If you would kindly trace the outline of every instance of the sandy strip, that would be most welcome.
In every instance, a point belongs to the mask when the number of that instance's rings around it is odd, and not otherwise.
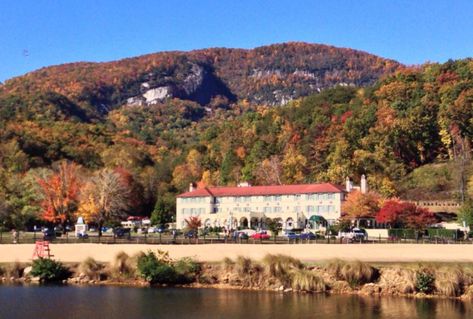
[[[111,261],[118,252],[123,251],[131,255],[141,251],[162,249],[169,252],[172,258],[193,257],[201,261],[219,261],[226,257],[234,258],[239,255],[259,259],[268,253],[289,255],[307,262],[312,262],[336,258],[358,260],[373,262],[413,262],[424,261],[447,262],[473,262],[473,245],[414,244],[317,244],[271,245],[249,244],[217,244],[195,245],[149,245],[127,244],[114,245],[100,244],[51,244],[51,251],[55,259],[65,262],[79,262],[90,256],[97,260],[105,262]],[[34,244],[2,244],[0,248],[0,263],[17,261],[24,262],[31,261]]]

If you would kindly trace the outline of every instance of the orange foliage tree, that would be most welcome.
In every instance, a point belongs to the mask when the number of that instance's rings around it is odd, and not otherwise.
[[[355,191],[347,195],[346,201],[342,205],[342,214],[344,219],[356,220],[358,223],[361,218],[374,218],[376,213],[379,211],[381,203],[381,198],[378,194],[373,192],[369,192],[364,194],[358,191]]]
[[[42,211],[42,218],[49,222],[57,224],[59,223],[64,225],[73,218],[78,207],[79,195],[81,184],[79,176],[79,166],[73,162],[61,161],[55,168],[52,174],[46,177],[38,179],[39,188],[43,198],[41,203]]]

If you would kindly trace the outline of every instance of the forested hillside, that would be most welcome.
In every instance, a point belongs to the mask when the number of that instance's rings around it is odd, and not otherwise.
[[[254,184],[326,182],[342,183],[347,175],[356,180],[366,173],[371,187],[386,196],[407,194],[406,188],[416,187],[412,173],[426,164],[447,163],[456,167],[455,172],[468,174],[470,143],[473,137],[473,61],[469,59],[412,68],[399,67],[397,63],[351,50],[301,44],[285,44],[250,50],[212,49],[185,53],[175,52],[152,55],[105,64],[82,63],[46,68],[6,82],[0,89],[0,216],[7,225],[24,225],[49,212],[54,203],[47,203],[45,195],[56,187],[66,171],[73,183],[67,191],[67,210],[86,213],[94,204],[92,196],[99,177],[117,175],[127,189],[127,204],[119,209],[131,214],[149,214],[155,209],[167,221],[174,212],[175,195],[187,188],[190,182],[198,182],[202,185],[231,185],[243,180]],[[447,196],[458,197],[458,187],[450,180],[457,177],[447,175],[443,186]],[[277,99],[274,90],[295,93],[283,99]],[[290,98],[296,98],[280,108],[272,106]],[[59,165],[62,160],[77,163],[75,167]],[[211,91],[197,89],[204,82]],[[297,98],[320,89],[321,93]],[[377,82],[377,77],[390,72]]]

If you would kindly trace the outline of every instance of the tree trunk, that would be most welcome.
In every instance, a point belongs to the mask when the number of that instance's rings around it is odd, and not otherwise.
[[[102,237],[102,231],[103,221],[99,221],[98,224],[98,236],[101,237]]]

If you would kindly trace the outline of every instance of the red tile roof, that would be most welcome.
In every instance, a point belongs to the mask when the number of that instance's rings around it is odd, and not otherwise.
[[[206,197],[211,196],[215,197],[232,196],[253,196],[276,195],[292,195],[297,194],[320,193],[341,193],[345,191],[342,187],[329,183],[324,183],[320,184],[312,184],[290,185],[253,186],[243,187],[211,187],[199,188],[191,192],[187,192],[176,196],[180,198],[195,197]]]

